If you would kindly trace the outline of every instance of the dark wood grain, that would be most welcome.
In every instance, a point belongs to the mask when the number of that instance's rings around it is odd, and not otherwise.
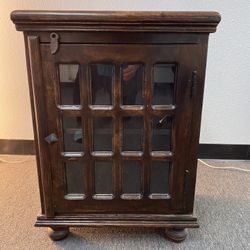
[[[91,31],[81,32],[74,32],[62,30],[63,31],[56,31],[60,38],[60,43],[82,43],[101,44],[104,42],[108,44],[131,44],[135,43],[140,44],[148,44],[152,43],[157,44],[190,44],[194,43],[196,44],[202,42],[206,33],[197,35],[196,33],[190,33],[186,32],[180,33],[167,33],[151,32],[147,32],[147,36],[144,35],[143,32],[130,32],[129,34],[125,32],[113,32],[111,31],[99,32],[97,36],[96,33]],[[26,31],[30,35],[38,35],[42,43],[50,43],[51,39],[50,36],[50,32],[38,31]]]
[[[131,227],[135,226],[140,227],[155,227],[161,228],[161,227],[182,229],[185,228],[198,228],[197,220],[195,217],[188,215],[170,215],[142,214],[85,214],[87,215],[69,216],[55,216],[53,220],[51,220],[43,216],[38,216],[35,226],[44,227],[49,227],[47,226],[56,227],[83,226],[118,226]]]
[[[51,56],[49,45],[43,43],[42,48],[42,53],[45,58],[51,58],[51,60],[46,62],[46,72],[45,81],[51,82],[55,80],[54,85],[56,86],[59,80],[54,77],[50,78],[51,73],[49,68],[52,68],[61,61],[69,63],[69,60],[83,64],[87,64],[92,61],[98,61],[103,62],[113,60],[114,64],[129,61],[140,61],[145,62],[146,78],[145,98],[146,106],[142,109],[136,106],[120,106],[119,74],[116,75],[116,81],[114,95],[115,99],[114,107],[104,106],[94,106],[90,105],[90,100],[87,93],[90,93],[89,81],[83,81],[83,86],[87,84],[82,93],[84,101],[82,115],[82,119],[87,121],[85,131],[87,141],[85,145],[87,150],[83,156],[84,159],[88,159],[92,162],[87,164],[87,171],[93,172],[93,168],[95,160],[114,160],[113,176],[115,193],[114,200],[107,203],[103,203],[102,207],[98,206],[99,202],[92,200],[90,205],[83,201],[78,201],[78,208],[73,200],[69,200],[65,201],[62,187],[65,186],[63,166],[58,165],[59,170],[54,169],[54,176],[60,176],[55,183],[55,200],[58,214],[65,212],[70,208],[72,212],[82,211],[89,212],[106,210],[107,211],[117,210],[131,212],[136,204],[138,211],[144,211],[146,206],[148,211],[162,213],[168,213],[170,204],[171,204],[172,210],[177,212],[183,210],[183,204],[179,201],[183,201],[184,191],[184,179],[187,149],[189,145],[189,135],[190,125],[186,121],[191,121],[189,109],[192,111],[189,92],[191,85],[187,83],[193,72],[186,65],[192,68],[192,63],[188,62],[191,55],[195,60],[196,45],[189,45],[187,50],[185,45],[145,45],[145,51],[138,45],[131,45],[124,47],[124,45],[61,45],[57,54]],[[176,104],[151,108],[152,90],[152,68],[155,62],[160,61],[164,61],[165,58],[172,62],[174,61],[179,62],[179,71],[176,84]],[[121,194],[121,168],[119,167],[121,163],[121,159],[132,160],[139,160],[143,162],[143,191],[144,199],[139,203],[136,201],[131,201],[125,206],[121,203],[119,198]],[[121,143],[120,139],[122,130],[120,126],[120,120],[122,115],[131,116],[145,116],[144,127],[145,127],[144,142],[144,150],[142,154],[128,153],[130,152],[120,153]],[[149,196],[150,192],[149,188],[150,178],[150,167],[153,160],[166,160],[172,162],[170,184],[171,200],[163,202],[161,206],[153,206],[158,202],[149,197],[166,197],[164,196]],[[92,137],[92,129],[88,125],[88,121],[91,123],[93,117],[102,117],[104,116],[112,116],[114,120],[114,135],[113,140],[114,150],[114,154],[95,152],[91,153],[92,149],[89,137]],[[167,114],[173,116],[176,125],[173,125],[173,152],[151,152],[151,120],[153,116],[163,116]],[[94,191],[93,174],[86,181],[91,183],[91,191],[86,197],[91,197]],[[89,75],[85,65],[82,69],[82,77]],[[50,109],[49,118],[51,124],[53,124],[54,114]],[[61,154],[55,152],[51,154],[51,158]],[[124,51],[124,53],[119,53],[119,51]],[[48,89],[48,94],[52,91]],[[75,115],[73,110],[71,115]]]
[[[217,24],[220,22],[220,15],[216,12],[149,12],[141,12],[109,11],[105,12],[91,11],[15,11],[11,13],[11,19],[15,22],[17,30],[60,30],[109,31],[137,32],[138,31],[149,32],[153,31],[160,32],[164,32],[168,31],[175,32],[215,32]]]
[[[215,32],[221,16],[216,12],[99,12],[77,11],[15,11],[10,15],[18,30],[24,31],[32,112],[38,164],[38,173],[41,202],[41,215],[37,219],[36,226],[48,226],[53,228],[52,239],[58,239],[67,235],[67,228],[71,226],[129,226],[162,227],[169,228],[165,234],[174,241],[185,240],[184,228],[198,227],[197,220],[193,213],[198,147],[205,74],[208,36],[210,32]],[[143,103],[136,105],[122,105],[122,68],[124,64],[139,64],[143,66],[144,73],[142,94]],[[153,85],[154,77],[153,69],[155,64],[174,64],[173,103],[166,105],[154,105],[153,100],[154,89]],[[90,65],[98,63],[113,65],[112,104],[98,105],[93,104],[93,94],[96,89],[92,86],[93,75]],[[81,103],[66,106],[62,105],[60,87],[69,84],[60,80],[59,64],[79,64],[79,73],[75,84],[79,85],[78,92]],[[141,141],[141,148],[136,151],[123,151],[123,141],[124,117],[131,119],[140,118],[143,124],[143,135]],[[94,120],[100,118],[112,118],[112,151],[99,151],[94,149]],[[171,147],[165,151],[153,151],[152,127],[155,116],[159,119],[171,119]],[[63,117],[77,118],[82,136],[83,146],[82,151],[70,152],[65,150]],[[124,161],[137,161],[141,167],[140,186],[140,193],[123,193],[123,167]],[[96,170],[95,165],[98,161],[103,163],[112,162],[112,190],[108,193],[96,192]],[[152,168],[153,162],[160,163],[170,169],[166,182],[168,193],[152,193],[151,188]],[[72,163],[83,164],[84,174],[82,178],[84,189],[81,193],[69,193],[66,164]],[[47,144],[43,138],[53,133],[58,137],[58,142]],[[67,128],[67,132],[75,135],[76,128]],[[52,33],[59,38],[53,41]],[[80,176],[74,176],[75,182]],[[99,128],[101,134],[105,129]],[[105,172],[101,176],[105,180]]]
[[[51,168],[51,164],[49,160],[49,154],[47,146],[44,138],[49,134],[47,130],[46,118],[46,111],[44,95],[43,76],[41,69],[41,62],[40,52],[39,37],[35,36],[26,36],[27,60],[28,67],[29,83],[31,96],[32,111],[34,120],[34,127],[36,143],[37,151],[37,155],[38,175],[40,183],[40,191],[42,202],[42,209],[47,217],[52,217],[54,213],[52,198],[52,189]]]

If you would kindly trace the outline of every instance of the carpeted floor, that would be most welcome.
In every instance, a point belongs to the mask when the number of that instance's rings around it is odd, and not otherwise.
[[[53,242],[48,238],[46,228],[35,228],[33,225],[40,208],[35,161],[32,155],[28,162],[17,164],[0,163],[0,250],[44,249],[48,250],[53,249],[120,249],[188,249],[197,250],[216,249],[220,250],[225,249],[238,249],[243,250],[250,249],[250,172],[246,173],[237,171],[221,170],[213,170],[199,163],[198,172],[195,207],[195,213],[199,219],[200,229],[189,229],[187,239],[183,242],[178,244],[167,241],[163,236],[161,230],[157,229],[129,228],[71,228],[71,233],[67,239],[59,242]],[[243,167],[250,170],[250,162],[238,161],[210,161],[208,162],[218,166],[228,166]],[[0,156],[0,157],[11,161],[25,158],[27,156]]]

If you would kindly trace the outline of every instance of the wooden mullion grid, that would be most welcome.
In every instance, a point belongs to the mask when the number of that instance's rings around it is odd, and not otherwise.
[[[122,120],[120,107],[121,93],[121,82],[120,80],[121,76],[120,69],[120,65],[116,63],[115,68],[115,77],[113,87],[113,98],[114,103],[113,120],[113,139],[114,155],[114,159],[112,171],[113,175],[113,185],[115,197],[116,199],[120,199],[120,195],[122,191],[122,185],[121,180],[122,182],[121,173],[121,142],[122,124]]]
[[[62,110],[59,106],[58,108],[58,112],[59,112],[64,115],[67,116],[81,116],[82,114],[82,110],[72,110],[74,109],[70,110],[71,109],[67,110]]]
[[[77,129],[64,129],[63,124],[63,118],[67,117],[81,117],[81,124],[83,121],[81,116],[81,113],[82,105],[61,105],[61,90],[60,92],[61,85],[59,73],[59,65],[57,64],[53,64],[55,75],[56,82],[55,89],[55,98],[57,103],[58,119],[58,128],[59,126],[58,135],[59,139],[60,137],[59,143],[60,159],[60,163],[62,166],[63,177],[64,195],[64,199],[70,200],[71,199],[81,199],[85,198],[85,195],[76,195],[68,194],[67,186],[66,165],[64,165],[68,163],[71,161],[79,161],[84,162],[84,149],[80,152],[69,152],[65,150],[65,132],[67,133],[72,132]],[[80,79],[78,83],[80,88],[81,90],[81,84]],[[82,130],[82,137],[84,135]],[[80,69],[79,73],[82,70]],[[85,184],[85,180],[83,180],[84,182]],[[85,185],[85,189],[86,191],[86,187]]]
[[[112,161],[114,158],[114,154],[106,154],[108,155],[103,154],[95,155],[97,154],[92,154],[92,159],[95,161]]]
[[[151,115],[150,110],[151,112],[152,92],[152,64],[150,63],[146,63],[145,66],[145,71],[144,75],[145,87],[144,89],[145,93],[145,103],[144,124],[144,150],[143,171],[143,193],[145,198],[149,197],[150,191],[150,177],[151,157],[151,137],[152,133],[151,124]]]
[[[87,65],[81,65],[80,74],[80,88],[81,102],[82,106],[83,106],[81,115],[83,126],[84,149],[85,169],[85,177],[84,175],[85,181],[84,179],[86,194],[86,199],[92,199],[92,195],[94,194],[94,181],[93,164],[91,156],[92,146],[92,129],[91,112],[89,106],[91,99],[90,97],[92,93],[91,90],[89,69]]]
[[[91,111],[92,116],[102,116],[100,117],[112,116],[114,111],[113,110],[113,109],[108,108],[111,106],[107,105],[103,105],[103,107],[99,108],[100,109],[93,107],[93,105],[89,107]]]

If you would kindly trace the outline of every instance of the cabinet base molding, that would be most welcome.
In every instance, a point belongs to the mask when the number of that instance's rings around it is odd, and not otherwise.
[[[147,227],[170,228],[199,228],[196,217],[189,215],[178,215],[174,216],[164,215],[155,215],[149,214],[148,216],[144,215],[121,215],[123,214],[116,215],[102,215],[97,215],[75,216],[56,216],[53,218],[47,218],[44,216],[38,216],[35,226],[40,227],[66,227],[89,226],[117,226],[134,227],[132,226],[141,227]]]

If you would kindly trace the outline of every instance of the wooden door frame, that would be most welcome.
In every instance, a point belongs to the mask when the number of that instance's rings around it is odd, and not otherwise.
[[[51,100],[47,103],[48,131],[58,133],[61,137],[60,126],[60,113],[57,108],[58,98],[58,73],[55,66],[59,63],[77,63],[81,64],[85,60],[86,64],[90,62],[90,57],[92,62],[97,62],[112,60],[116,62],[124,62],[142,61],[147,63],[145,70],[147,81],[147,90],[151,88],[152,73],[151,69],[155,62],[170,62],[167,60],[163,60],[163,55],[172,58],[172,62],[178,63],[176,104],[167,109],[158,109],[152,110],[150,105],[152,97],[149,90],[145,96],[147,105],[144,113],[138,110],[138,114],[145,115],[147,120],[146,124],[150,123],[150,115],[155,114],[164,115],[168,113],[172,115],[175,111],[175,117],[173,133],[173,142],[174,146],[178,151],[171,155],[164,156],[164,160],[173,160],[170,182],[171,189],[170,192],[173,198],[170,199],[170,203],[166,206],[166,200],[153,200],[147,199],[148,202],[143,201],[143,207],[136,200],[135,202],[129,201],[132,206],[130,211],[134,211],[134,206],[139,207],[138,211],[142,213],[150,211],[157,213],[183,213],[185,201],[184,197],[185,175],[187,169],[184,166],[188,160],[188,149],[190,140],[192,100],[190,99],[191,79],[192,75],[191,73],[194,69],[198,60],[188,60],[192,55],[193,59],[198,49],[197,45],[192,44],[184,45],[144,45],[144,50],[151,50],[151,56],[146,57],[147,53],[143,52],[141,45],[112,45],[66,44],[61,44],[60,49],[56,55],[51,55],[48,44],[42,44],[41,46],[44,76],[46,83],[46,93],[51,96],[46,96],[46,100]],[[97,209],[99,203],[87,198],[88,204],[81,208],[80,201],[65,201],[60,205],[57,191],[64,192],[64,188],[63,183],[59,183],[58,179],[63,180],[64,178],[62,167],[58,167],[62,160],[57,158],[62,147],[56,144],[50,147],[50,157],[52,169],[53,181],[53,187],[54,197],[53,199],[55,211],[60,214],[67,211],[72,211],[72,213],[89,212],[120,212],[119,207],[124,207],[128,202],[114,199],[113,201],[102,201],[101,209]],[[84,91],[81,87],[81,95],[87,98],[83,106],[83,113],[80,110],[75,113],[81,115],[84,113],[88,116],[91,111],[88,106],[88,98],[87,94],[90,89],[87,83],[88,76],[81,71],[81,80],[87,87]],[[121,84],[115,84],[115,106],[113,116],[117,118],[121,116],[121,110],[118,106],[121,93],[119,86]],[[120,164],[120,145],[118,140],[115,146],[114,160]],[[149,170],[149,161],[151,157],[149,147],[146,146],[144,160]],[[145,195],[149,195],[149,174],[144,172],[144,177],[147,180],[144,188]],[[90,148],[85,152],[87,161],[90,161],[91,155]],[[121,121],[119,120],[116,127],[114,129],[114,133],[119,133]],[[93,177],[89,172],[87,176],[88,185],[91,187],[91,181]],[[150,126],[146,125],[144,133],[150,133]],[[115,192],[120,193],[120,186],[117,182]],[[119,82],[120,76],[117,72],[114,80]],[[90,123],[84,131],[88,133],[91,129]],[[116,178],[120,178],[118,171],[113,173]],[[92,140],[89,134],[86,138],[88,143]],[[150,139],[147,137],[145,145],[150,144]],[[96,53],[97,49],[102,49],[100,54]],[[154,159],[163,159],[160,155]],[[130,58],[132,53],[135,59]],[[92,191],[88,189],[90,193],[94,192],[92,187]],[[122,211],[129,212],[129,209]],[[183,147],[183,142],[187,143]]]

